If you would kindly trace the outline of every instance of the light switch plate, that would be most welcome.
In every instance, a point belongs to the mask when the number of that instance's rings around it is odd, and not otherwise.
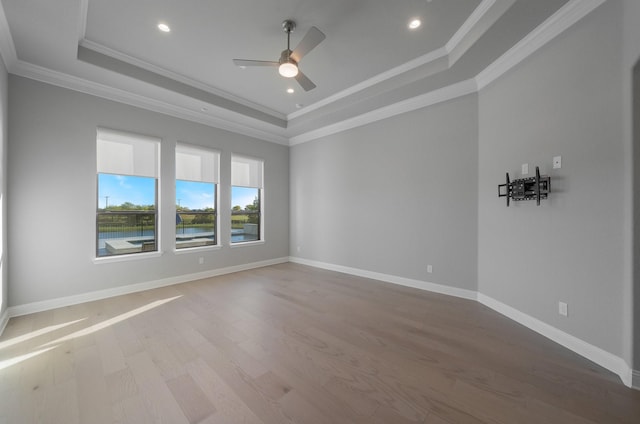
[[[559,314],[566,317],[567,315],[568,317],[568,304],[560,301],[558,305],[559,307]]]
[[[529,171],[528,163],[524,163],[526,164],[522,164],[521,169],[521,174],[523,175],[527,175]]]

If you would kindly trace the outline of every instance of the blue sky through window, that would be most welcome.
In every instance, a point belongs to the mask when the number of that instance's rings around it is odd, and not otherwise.
[[[124,203],[129,202],[135,205],[155,205],[155,178],[128,176],[109,174],[98,174],[98,208],[104,208],[107,206],[118,206]]]
[[[248,205],[253,205],[254,200],[258,193],[258,189],[254,188],[240,187],[232,186],[232,208],[237,205],[244,209]]]
[[[104,174],[98,174],[98,208],[104,208],[108,205],[117,206],[127,202],[137,205],[155,205],[155,178]],[[176,184],[176,203],[194,210],[214,207],[215,199],[214,184],[210,183],[183,181],[178,180]],[[258,192],[257,188],[232,187],[232,207],[238,205],[243,209],[248,205],[252,204]]]
[[[200,210],[208,208],[215,208],[215,186],[213,183],[176,180],[176,205],[188,208],[192,210]]]

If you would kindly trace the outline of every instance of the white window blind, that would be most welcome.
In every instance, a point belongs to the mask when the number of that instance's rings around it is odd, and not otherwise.
[[[97,134],[97,169],[98,173],[103,173],[158,178],[159,168],[159,139],[155,138],[119,132],[111,130],[98,129]]]
[[[219,153],[211,150],[183,144],[178,144],[176,148],[176,180],[196,181],[199,182],[218,183],[219,177]]]
[[[256,159],[233,155],[232,158],[232,185],[236,186],[258,188],[263,188],[263,161]]]

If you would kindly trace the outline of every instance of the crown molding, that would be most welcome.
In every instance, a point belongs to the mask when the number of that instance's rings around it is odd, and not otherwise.
[[[447,50],[443,47],[385,72],[379,74],[362,82],[348,88],[328,97],[287,115],[287,120],[290,121],[313,111],[329,105],[335,102],[400,75],[418,67],[430,63],[447,56]]]
[[[486,87],[505,73],[572,26],[598,7],[608,0],[571,0],[495,61],[477,75],[476,79],[479,89]]]
[[[290,138],[290,144],[291,146],[303,143],[350,129],[368,124],[397,115],[405,113],[459,97],[477,92],[477,88],[475,80],[469,79],[411,98],[371,111],[349,119],[304,133]]]
[[[329,135],[364,125],[402,113],[429,106],[479,91],[496,80],[553,39],[571,27],[607,0],[571,0],[536,28],[518,43],[506,52],[472,79],[456,83],[446,87],[427,93],[336,123],[319,128],[291,137],[290,142],[291,146],[314,140]]]
[[[462,41],[494,5],[497,0],[483,0],[472,13],[469,17],[445,45],[445,49],[449,55]]]
[[[9,72],[18,75],[55,85],[210,126],[279,144],[293,146],[400,114],[480,91],[608,0],[571,0],[514,46],[470,80],[466,80],[335,123],[291,136],[291,129],[277,128],[267,123],[217,107],[212,110],[213,116],[154,99],[27,63],[18,59],[2,5],[0,2],[0,54]],[[292,119],[415,68],[447,56],[457,47],[495,4],[497,0],[483,0],[472,14],[444,47],[379,75],[328,98],[288,115],[286,119]],[[145,69],[153,68],[153,72],[159,72],[168,77],[206,91],[213,89],[173,74],[110,50],[107,55],[123,56],[124,61],[137,63]],[[87,0],[81,0],[81,12],[80,35],[85,35]],[[82,41],[94,48],[107,49],[87,40]]]
[[[218,128],[282,145],[288,145],[288,140],[284,133],[284,129],[279,131],[274,127],[261,121],[218,108],[207,113],[218,113],[218,116],[209,115],[169,103],[115,88],[21,61],[20,60],[11,72],[17,75],[53,85],[111,100],[137,107]],[[236,115],[238,123],[220,116],[224,114],[228,116]]]
[[[425,65],[446,57],[454,50],[494,5],[497,0],[483,0],[444,46],[431,52],[386,71],[326,98],[297,111],[288,114],[286,118],[290,121],[313,111],[329,105],[337,101],[393,78]],[[450,68],[454,63],[449,63]]]
[[[78,44],[85,38],[87,21],[88,17],[88,0],[79,0],[79,7],[78,30]]]
[[[217,88],[189,78],[183,75],[172,72],[166,69],[123,53],[87,39],[84,38],[80,41],[79,46],[120,61],[124,62],[169,79],[220,97],[266,114],[282,120],[286,120],[286,115],[269,108],[247,100]]]
[[[2,3],[0,1],[0,56],[8,72],[12,72],[12,69],[17,61],[17,55],[12,37]]]

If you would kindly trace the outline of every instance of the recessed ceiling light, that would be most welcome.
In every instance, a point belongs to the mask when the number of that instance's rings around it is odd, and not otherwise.
[[[203,112],[207,112],[208,110],[208,108],[206,107],[202,107],[201,110]]]
[[[408,28],[413,30],[419,28],[421,25],[421,20],[416,18],[415,18],[411,20],[408,25]]]
[[[157,26],[160,31],[165,32],[170,32],[171,30],[169,26],[167,24],[163,23],[159,23]]]
[[[293,88],[289,88],[285,91],[288,91],[286,92],[290,94],[294,93],[294,89]]]

